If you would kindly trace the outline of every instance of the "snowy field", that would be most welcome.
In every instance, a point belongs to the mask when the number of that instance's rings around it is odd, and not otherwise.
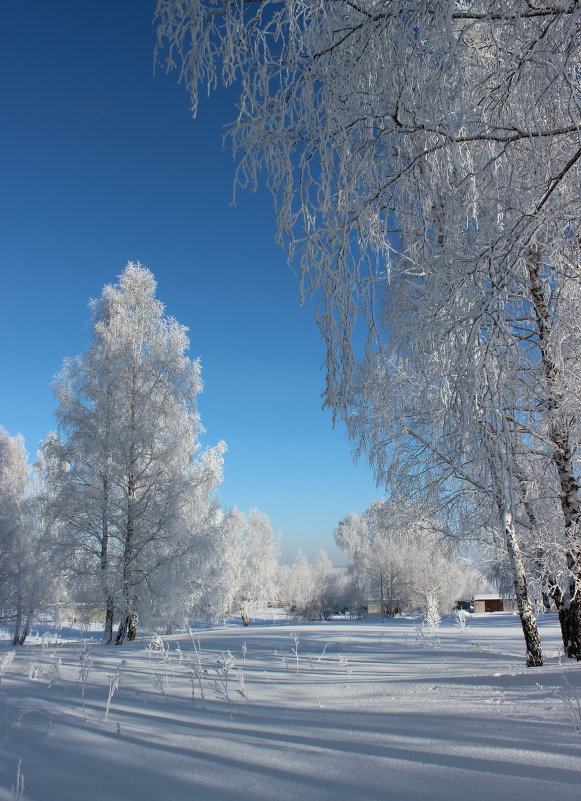
[[[551,798],[567,801],[581,800],[581,669],[576,663],[561,664],[558,627],[552,614],[539,621],[547,665],[542,668],[525,668],[519,618],[511,614],[471,616],[465,631],[455,626],[453,618],[445,619],[436,638],[419,636],[411,619],[339,621],[326,624],[235,627],[164,638],[163,645],[148,638],[125,646],[103,648],[87,634],[63,629],[58,637],[37,635],[10,660],[8,641],[0,642],[0,655],[7,664],[0,686],[0,800],[57,801],[269,801],[529,801]],[[25,782],[22,797],[18,785],[18,764]]]

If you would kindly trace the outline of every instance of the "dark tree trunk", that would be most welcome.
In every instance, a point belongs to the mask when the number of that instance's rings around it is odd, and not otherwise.
[[[136,612],[128,612],[123,618],[120,623],[115,642],[116,646],[122,644],[126,639],[129,641],[134,641],[137,636],[137,629],[138,617]]]
[[[555,588],[552,597],[557,606],[565,651],[568,657],[581,660],[581,539],[579,529],[579,522],[581,514],[580,501],[580,488],[573,466],[573,452],[570,430],[561,412],[561,397],[559,391],[560,369],[555,357],[551,334],[552,324],[550,312],[545,300],[541,273],[542,261],[540,252],[536,251],[529,256],[529,270],[531,298],[535,313],[538,341],[546,387],[546,397],[542,399],[549,420],[549,433],[553,446],[551,456],[558,478],[560,489],[560,501],[563,514],[565,533],[568,543],[566,558],[570,578],[568,587],[564,592],[559,588]]]
[[[558,609],[565,654],[569,657],[581,662],[581,584],[579,564],[579,555],[575,559],[576,554],[568,553],[567,556],[571,577],[567,593],[559,593],[559,600]]]
[[[24,625],[22,625],[22,616],[17,622],[17,624],[12,641],[12,645],[23,645],[30,631],[32,619],[32,612],[29,618],[28,616]]]
[[[22,618],[23,612],[21,599],[19,597],[18,601],[17,606],[15,623],[14,632],[12,640],[12,645],[17,645],[21,644],[20,640],[22,628]]]
[[[561,611],[559,615],[562,628],[565,623],[565,628],[562,633],[567,635],[565,646],[565,650],[568,657],[581,661],[581,600],[579,597],[579,591],[576,596],[571,600],[567,609]]]
[[[126,618],[120,621],[118,631],[116,636],[115,643],[117,645],[123,644],[126,634],[127,624],[127,620]]]
[[[127,482],[127,506],[123,560],[123,610],[116,640],[117,645],[122,644],[126,638],[130,641],[135,640],[137,635],[136,593],[133,581],[133,557],[136,516],[135,508],[137,492],[135,473],[136,469],[135,441],[136,417],[136,402],[134,398],[131,403],[130,424],[131,438],[129,454]]]
[[[35,609],[29,608],[27,612],[24,628],[21,634],[20,642],[19,644],[23,645],[30,632],[35,613]]]
[[[103,504],[101,542],[101,553],[100,558],[101,568],[102,586],[106,593],[105,606],[105,621],[102,641],[104,645],[110,644],[113,636],[114,608],[114,602],[110,592],[108,572],[109,562],[109,480],[107,476],[103,476]]]
[[[104,645],[108,645],[112,642],[113,634],[114,612],[113,599],[109,597],[106,603],[106,615],[102,642]]]
[[[137,629],[138,617],[135,612],[131,612],[128,616],[127,623],[127,637],[128,641],[134,641],[137,636]]]

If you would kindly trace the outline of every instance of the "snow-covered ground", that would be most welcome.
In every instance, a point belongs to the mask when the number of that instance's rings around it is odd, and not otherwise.
[[[327,624],[251,626],[199,632],[199,662],[188,634],[164,638],[165,651],[148,639],[118,647],[104,648],[90,638],[81,646],[79,632],[63,631],[59,640],[37,637],[17,651],[0,684],[0,800],[19,799],[17,781],[19,763],[27,801],[404,801],[533,801],[548,798],[570,801],[581,799],[581,671],[577,663],[561,664],[558,627],[554,615],[543,616],[540,625],[546,659],[545,668],[525,668],[519,619],[513,614],[471,615],[466,630],[457,629],[453,618],[445,619],[436,637],[418,638],[412,619],[336,621]],[[0,658],[12,650],[6,640],[0,644]]]

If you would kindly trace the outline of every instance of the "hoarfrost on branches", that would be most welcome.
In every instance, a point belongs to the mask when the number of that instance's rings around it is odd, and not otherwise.
[[[348,2],[218,2],[158,0],[158,56],[187,86],[196,113],[199,88],[239,82],[239,114],[228,134],[238,161],[235,184],[244,188],[265,180],[276,200],[279,239],[299,269],[303,296],[312,295],[326,346],[326,403],[345,419],[359,453],[366,453],[380,482],[401,492],[403,476],[410,492],[434,494],[462,509],[463,520],[485,513],[477,525],[505,543],[531,665],[542,660],[527,583],[527,566],[536,560],[543,592],[558,607],[567,654],[581,659],[581,551],[578,455],[581,345],[576,317],[579,305],[581,75],[579,57],[581,11],[577,2],[531,4],[523,0],[423,1],[411,5],[395,0]],[[551,523],[546,532],[538,524],[540,508]]]
[[[86,354],[67,360],[55,383],[60,434],[49,437],[44,446],[48,505],[63,555],[70,586],[77,595],[82,586],[89,589],[105,612],[104,642],[111,642],[114,617],[120,621],[116,642],[136,638],[138,613],[151,619],[157,616],[169,625],[181,622],[191,607],[192,584],[204,568],[204,558],[211,549],[206,540],[221,520],[211,496],[221,480],[223,442],[201,453],[197,440],[202,429],[196,407],[196,396],[201,391],[200,364],[184,355],[189,344],[185,327],[164,314],[163,304],[155,298],[156,282],[151,272],[138,264],[128,263],[117,284],[105,287],[100,299],[93,302],[93,342]]]
[[[33,477],[23,439],[20,435],[11,436],[0,426],[0,596],[2,600],[1,621],[11,629],[13,645],[21,645],[25,642],[36,614],[44,609],[51,597],[54,582],[50,566],[51,539],[43,521],[40,484],[37,475]]]
[[[195,115],[200,91],[238,82],[240,93],[238,116],[229,134],[238,162],[236,183],[244,188],[265,180],[276,200],[279,240],[289,244],[291,260],[299,259],[303,293],[316,293],[318,318],[327,342],[327,401],[337,410],[345,402],[355,358],[352,336],[362,314],[372,343],[379,336],[377,306],[389,276],[403,272],[417,277],[452,262],[467,275],[492,263],[511,275],[530,246],[541,245],[547,262],[571,250],[578,236],[581,79],[579,68],[579,4],[559,1],[535,6],[521,0],[477,0],[467,3],[427,0],[411,4],[396,0],[362,0],[358,2],[206,2],[202,0],[158,0],[158,62],[176,70],[189,93]]]

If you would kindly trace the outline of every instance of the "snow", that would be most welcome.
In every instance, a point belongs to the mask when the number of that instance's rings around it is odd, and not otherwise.
[[[204,801],[354,801],[409,801],[426,798],[432,801],[531,801],[546,797],[578,801],[581,797],[581,737],[580,722],[581,676],[578,664],[562,659],[558,626],[554,614],[539,620],[547,664],[541,668],[525,668],[519,619],[515,614],[470,615],[465,631],[456,626],[453,617],[445,618],[436,635],[419,635],[415,619],[336,621],[322,624],[237,626],[198,632],[204,701],[200,697],[193,641],[187,633],[163,638],[165,653],[149,638],[117,647],[101,647],[91,633],[62,629],[60,639],[39,636],[18,650],[0,683],[0,801],[14,800],[20,761],[26,801],[135,801],[193,799]],[[220,677],[220,652],[230,651],[236,663],[219,698],[213,686]],[[110,679],[119,671],[121,681],[105,718]],[[90,660],[83,707],[80,667],[85,652]],[[0,644],[0,658],[12,649],[6,640]],[[196,694],[192,706],[192,675]]]
[[[473,601],[482,600],[496,600],[502,597],[497,591],[496,593],[478,594],[473,595]]]

